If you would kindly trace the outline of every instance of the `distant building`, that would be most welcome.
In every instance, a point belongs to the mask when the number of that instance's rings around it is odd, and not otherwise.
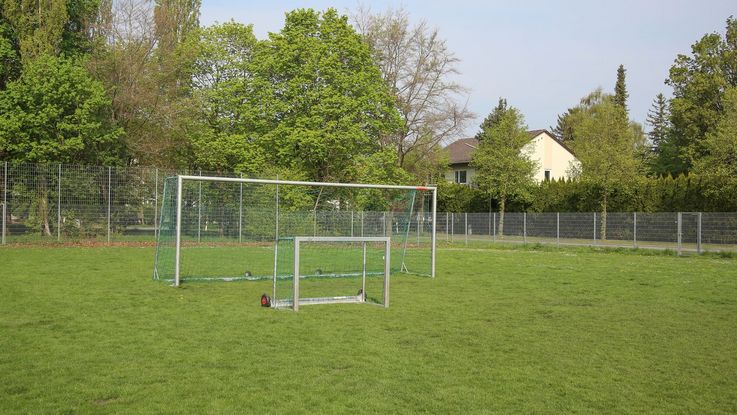
[[[562,143],[555,139],[553,135],[546,130],[533,130],[528,132],[533,140],[524,147],[529,151],[531,159],[538,162],[538,169],[534,175],[534,179],[538,181],[568,178],[568,171],[571,162],[578,162],[572,151]],[[446,147],[450,157],[449,169],[445,175],[446,180],[457,183],[471,185],[476,174],[475,169],[469,165],[473,154],[480,144],[476,138],[465,138],[455,141]]]

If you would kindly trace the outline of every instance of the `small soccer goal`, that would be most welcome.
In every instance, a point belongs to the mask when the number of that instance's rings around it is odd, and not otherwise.
[[[273,280],[273,285],[271,306],[278,308],[290,308],[297,311],[301,305],[345,303],[362,303],[389,306],[389,294],[391,246],[390,237],[326,237],[299,236],[293,237],[281,238],[277,246],[277,271]]]
[[[371,273],[384,274],[383,259],[389,263],[389,274],[403,273],[434,278],[435,270],[437,188],[425,186],[316,182],[227,177],[189,176],[175,176],[165,179],[153,279],[178,285],[183,283],[250,280],[274,280],[280,283],[288,273],[280,263],[293,248],[294,238],[388,238],[390,255],[378,254],[384,250],[383,241],[365,240],[368,270],[366,278],[369,285],[378,279]],[[302,266],[309,266],[314,260],[321,263],[299,274],[312,279],[349,280],[362,269],[339,270],[342,265],[362,264],[363,242],[359,240],[324,241],[302,239]],[[365,295],[378,295],[379,290],[364,290]]]

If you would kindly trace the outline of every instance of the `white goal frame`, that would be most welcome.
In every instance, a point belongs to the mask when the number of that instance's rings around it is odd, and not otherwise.
[[[436,266],[436,239],[437,205],[437,186],[417,186],[395,185],[350,183],[294,181],[285,180],[238,178],[225,177],[205,176],[177,175],[177,182],[176,205],[175,253],[174,286],[180,286],[180,267],[182,232],[182,224],[183,184],[184,180],[193,181],[249,183],[284,185],[313,186],[356,188],[366,188],[385,189],[408,190],[432,191],[431,213],[432,217],[431,224],[431,278],[435,278]],[[277,210],[277,227],[278,225],[278,208]]]
[[[381,306],[389,308],[390,263],[391,237],[330,237],[298,236],[293,238],[293,267],[292,300],[279,300],[273,298],[272,306],[276,308],[283,307],[291,307],[294,311],[298,311],[300,305],[347,303],[365,303],[367,268],[367,242],[379,242],[384,244],[383,294]],[[359,294],[350,296],[316,297],[310,298],[300,298],[300,244],[310,242],[337,242],[362,243],[362,287]],[[276,273],[274,279],[274,296],[276,295]]]

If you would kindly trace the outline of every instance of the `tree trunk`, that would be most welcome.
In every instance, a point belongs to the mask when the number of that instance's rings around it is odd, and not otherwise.
[[[499,203],[499,222],[498,235],[500,239],[503,239],[504,235],[504,221],[505,211],[506,197],[501,197]]]
[[[603,198],[602,205],[602,210],[600,220],[600,238],[602,241],[606,240],[606,235],[607,213],[607,195],[605,191]]]

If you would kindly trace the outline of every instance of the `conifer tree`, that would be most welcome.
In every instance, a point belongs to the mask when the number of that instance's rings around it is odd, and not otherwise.
[[[476,134],[475,138],[481,140],[484,136],[484,131],[490,129],[499,123],[503,116],[508,111],[508,107],[506,99],[500,96],[497,106],[493,108],[492,112],[485,118],[480,126],[480,131]]]
[[[626,70],[623,65],[619,65],[617,72],[617,80],[615,86],[614,103],[619,106],[625,110],[625,114],[628,114],[627,101],[629,95],[627,91],[626,84]]]

